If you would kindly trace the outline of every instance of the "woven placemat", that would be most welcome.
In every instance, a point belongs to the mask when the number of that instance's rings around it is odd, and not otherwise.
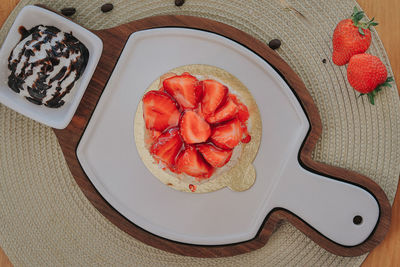
[[[206,259],[178,256],[144,245],[115,227],[96,210],[85,197],[71,175],[52,129],[28,119],[1,105],[0,106],[0,244],[15,266],[175,266],[284,266],[359,265],[366,257],[340,257],[327,252],[289,224],[283,223],[263,248],[247,254],[226,258]],[[348,16],[356,2],[351,0],[332,2],[328,0],[277,1],[263,0],[189,0],[181,7],[176,7],[173,0],[113,1],[114,9],[108,13],[102,13],[99,7],[107,1],[57,0],[37,1],[22,0],[6,22],[0,32],[0,44],[20,9],[27,4],[41,3],[57,10],[66,7],[75,7],[77,11],[71,19],[91,29],[107,28],[148,16],[171,14],[191,15],[213,19],[236,27],[265,42],[275,38],[282,39],[282,46],[277,51],[302,79],[312,96],[319,110],[323,125],[323,132],[313,154],[315,160],[357,171],[374,179],[383,189],[392,203],[394,198],[400,169],[400,106],[397,88],[383,90],[376,99],[375,106],[370,105],[365,97],[359,98],[346,81],[346,68],[331,64],[331,36],[337,22]],[[392,74],[386,53],[374,29],[373,40],[369,52],[381,58]],[[297,10],[285,8],[285,2]],[[326,64],[321,62],[327,58]]]

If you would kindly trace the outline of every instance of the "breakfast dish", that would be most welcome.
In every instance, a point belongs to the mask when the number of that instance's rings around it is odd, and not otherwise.
[[[22,26],[18,28],[21,35],[21,39],[11,52],[8,61],[8,68],[11,72],[8,78],[8,86],[15,92],[35,104],[55,108],[61,107],[65,102],[64,98],[73,88],[76,82],[82,75],[88,62],[89,56],[89,52],[85,45],[76,38],[70,33],[63,32],[54,26],[47,26],[39,25],[27,30]]]
[[[158,179],[169,186],[182,191],[201,192],[207,192],[216,190],[226,186],[238,191],[245,190],[251,186],[255,178],[255,173],[252,162],[258,149],[261,133],[261,122],[256,104],[249,91],[237,78],[223,70],[212,66],[204,65],[188,65],[173,70],[163,75],[152,84],[144,95],[142,101],[135,118],[135,139],[137,147],[145,164]]]

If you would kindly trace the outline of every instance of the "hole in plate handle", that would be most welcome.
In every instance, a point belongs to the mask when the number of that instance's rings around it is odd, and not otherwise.
[[[354,215],[353,222],[355,225],[359,225],[362,224],[363,220],[362,216],[358,215],[356,215],[355,217]]]

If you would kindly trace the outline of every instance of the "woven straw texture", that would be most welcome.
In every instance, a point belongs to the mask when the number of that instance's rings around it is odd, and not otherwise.
[[[142,244],[118,229],[100,214],[83,195],[70,173],[52,129],[28,119],[1,105],[0,107],[0,244],[15,266],[227,266],[320,266],[331,265],[340,266],[359,265],[365,257],[339,257],[325,251],[292,226],[284,222],[274,234],[266,246],[254,252],[229,258],[205,259],[177,256]],[[175,7],[172,0],[154,0],[138,1],[118,0],[113,1],[115,9],[108,13],[102,13],[99,7],[107,1],[57,0],[38,1],[22,0],[6,22],[0,33],[0,43],[3,41],[18,11],[26,4],[42,3],[56,10],[66,7],[75,7],[77,12],[72,18],[77,22],[91,29],[107,28],[147,16],[171,14],[191,15],[209,18],[229,24],[242,30],[265,42],[275,38],[282,39],[282,46],[277,51],[302,79],[312,96],[319,110],[323,125],[323,134],[313,154],[315,160],[356,171],[371,177],[383,188],[392,203],[394,198],[400,167],[400,146],[399,142],[400,116],[400,105],[396,87],[379,93],[375,106],[370,105],[365,97],[359,99],[346,80],[346,67],[338,67],[332,64],[330,58],[332,50],[331,35],[337,22],[348,16],[356,2],[351,0],[339,1],[333,4],[331,0],[274,1],[264,0],[189,0],[181,7]],[[392,74],[386,54],[377,34],[373,30],[373,40],[369,52],[381,58]],[[291,9],[285,8],[284,3],[288,4],[305,16],[303,17]],[[321,63],[325,57],[328,63]]]

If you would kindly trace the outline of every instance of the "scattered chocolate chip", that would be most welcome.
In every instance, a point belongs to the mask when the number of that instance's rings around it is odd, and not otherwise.
[[[175,0],[175,5],[178,6],[182,6],[185,2],[185,0]]]
[[[324,58],[322,61],[324,64],[328,61]]]
[[[270,41],[268,45],[269,45],[270,48],[274,50],[279,48],[281,45],[281,41],[278,39],[274,39]]]
[[[107,3],[101,6],[101,11],[105,13],[111,11],[113,8],[113,4],[109,3]]]
[[[75,14],[76,13],[76,9],[72,7],[68,7],[70,8],[65,8],[61,9],[61,13],[65,16],[71,16]]]

